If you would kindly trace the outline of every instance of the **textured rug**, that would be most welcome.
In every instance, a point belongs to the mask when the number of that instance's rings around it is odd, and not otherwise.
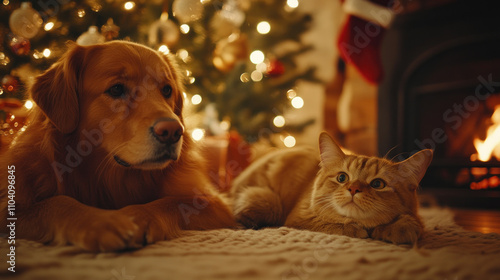
[[[234,230],[192,231],[180,238],[151,245],[139,250],[121,253],[90,254],[70,246],[62,247],[45,246],[39,243],[23,240],[16,240],[16,273],[9,272],[5,261],[8,248],[7,239],[0,239],[1,264],[0,279],[88,279],[125,280],[158,279],[345,279],[440,279],[444,280],[483,279],[500,279],[500,234],[484,234],[467,231],[454,224],[452,211],[439,208],[428,208],[420,211],[426,226],[426,233],[416,248],[404,245],[395,245],[369,239],[360,239],[285,228],[254,230]]]

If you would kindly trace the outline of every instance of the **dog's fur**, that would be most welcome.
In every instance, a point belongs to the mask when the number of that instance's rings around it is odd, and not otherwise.
[[[211,185],[200,157],[189,135],[183,129],[181,138],[175,143],[161,143],[155,135],[155,124],[166,120],[183,127],[183,92],[182,79],[171,58],[135,43],[116,41],[84,47],[73,44],[58,62],[37,78],[31,89],[31,96],[37,105],[34,109],[30,124],[26,131],[18,136],[0,159],[0,218],[4,224],[8,216],[8,190],[15,191],[16,238],[25,238],[53,244],[73,244],[92,251],[108,251],[139,247],[146,244],[179,236],[183,230],[234,227],[234,222],[228,208]],[[15,182],[8,183],[8,166],[15,166]],[[124,94],[118,97],[109,95],[120,91],[111,87],[118,84],[123,85]],[[8,229],[2,226],[4,232]]]

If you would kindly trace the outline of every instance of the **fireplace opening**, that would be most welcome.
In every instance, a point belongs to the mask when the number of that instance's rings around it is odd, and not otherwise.
[[[434,158],[421,184],[423,190],[437,194],[444,204],[465,206],[500,207],[500,33],[496,30],[495,15],[480,1],[474,4],[457,1],[437,8],[398,15],[387,32],[382,47],[382,58],[385,76],[379,88],[379,105],[378,132],[379,154],[392,158],[427,148],[434,149]]]

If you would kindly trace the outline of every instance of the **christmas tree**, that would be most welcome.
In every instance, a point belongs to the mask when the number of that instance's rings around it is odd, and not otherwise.
[[[301,42],[301,35],[309,28],[311,17],[298,11],[299,0],[167,0],[149,1],[141,0],[129,1],[113,0],[59,1],[39,1],[23,2],[3,0],[0,13],[0,33],[3,43],[0,49],[0,75],[2,82],[0,93],[0,109],[4,111],[0,118],[4,135],[12,132],[13,116],[9,112],[8,106],[14,107],[17,100],[22,105],[26,96],[26,87],[35,75],[48,68],[66,50],[66,41],[71,40],[83,45],[98,43],[115,39],[131,40],[177,56],[186,74],[186,98],[196,111],[203,112],[204,116],[197,126],[208,134],[217,134],[230,129],[237,131],[251,142],[275,133],[296,132],[310,124],[311,120],[292,125],[287,123],[283,114],[290,107],[301,108],[303,101],[293,89],[299,79],[314,80],[314,69],[299,69],[294,61],[297,56],[312,49]]]

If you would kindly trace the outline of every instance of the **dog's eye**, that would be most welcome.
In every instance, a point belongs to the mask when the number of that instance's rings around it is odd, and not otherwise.
[[[165,85],[162,89],[162,93],[166,98],[170,98],[172,94],[172,87],[169,85]]]
[[[124,96],[126,93],[126,87],[122,84],[115,84],[106,91],[110,96],[116,98]]]

